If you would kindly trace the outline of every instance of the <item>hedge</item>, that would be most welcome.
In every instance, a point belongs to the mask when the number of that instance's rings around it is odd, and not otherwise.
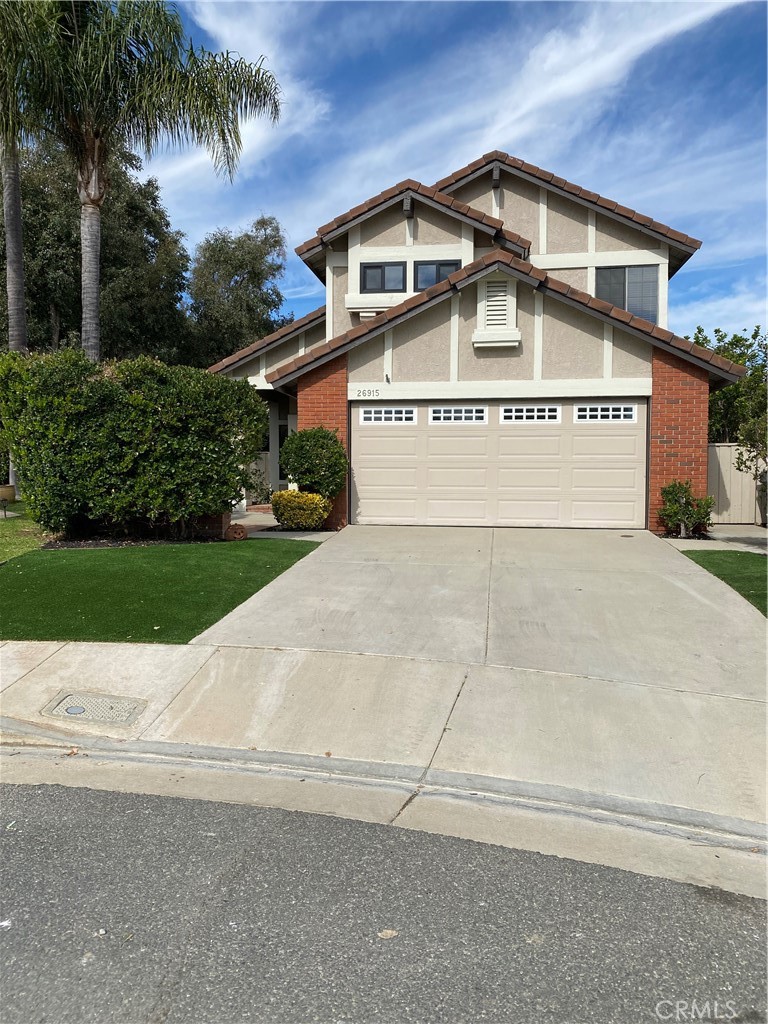
[[[189,520],[230,510],[250,481],[247,469],[261,449],[268,419],[267,407],[247,381],[234,381],[189,367],[170,367],[148,357],[94,365],[77,349],[25,357],[12,352],[0,356],[0,446],[8,447],[14,459],[19,488],[31,515],[48,530],[68,533],[94,529],[129,532],[172,527],[181,533]]]
[[[348,460],[343,446],[339,440],[336,432],[321,426],[301,430],[287,437],[280,450],[280,463],[292,481],[296,483],[301,491],[313,493],[332,499],[342,490],[348,473]]]
[[[290,530],[313,530],[320,529],[330,513],[332,506],[332,502],[318,494],[293,490],[273,492],[271,500],[273,514],[281,526]]]

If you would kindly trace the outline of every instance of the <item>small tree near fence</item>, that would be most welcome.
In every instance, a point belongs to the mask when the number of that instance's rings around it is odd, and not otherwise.
[[[659,517],[665,524],[669,534],[684,537],[705,534],[711,523],[711,516],[714,505],[714,498],[710,496],[697,499],[693,494],[690,480],[684,481],[675,480],[661,489],[662,505],[658,513]]]

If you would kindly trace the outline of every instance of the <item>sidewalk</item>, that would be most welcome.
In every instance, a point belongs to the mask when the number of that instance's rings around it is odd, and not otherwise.
[[[690,538],[683,539],[677,538],[664,538],[670,544],[679,550],[700,550],[704,551],[725,550],[736,550],[760,553],[764,555],[768,554],[768,530],[764,527],[757,525],[733,525],[719,524],[710,528],[709,535],[706,540]]]
[[[752,699],[550,672],[334,652],[229,647],[11,642],[1,645],[4,744],[3,782],[53,783],[248,802],[327,813],[470,838],[764,896],[764,704]],[[51,701],[96,693],[140,701],[138,717],[128,724],[42,714]]]

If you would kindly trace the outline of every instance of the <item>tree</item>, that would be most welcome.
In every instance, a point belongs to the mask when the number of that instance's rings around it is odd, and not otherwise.
[[[699,325],[692,340],[697,344],[711,348],[718,354],[747,367],[747,374],[738,381],[713,392],[710,398],[709,419],[709,443],[737,443],[742,426],[756,419],[765,411],[768,392],[766,366],[768,351],[766,335],[758,325],[749,335],[745,329],[743,333],[729,335],[717,327],[714,331],[714,340],[710,339]]]
[[[278,316],[283,297],[275,282],[284,272],[286,255],[284,234],[275,217],[261,216],[248,230],[236,235],[225,229],[217,230],[207,236],[196,249],[189,285],[191,308],[197,340],[196,355],[201,361],[200,365],[210,365],[251,342],[270,333],[291,320]]]
[[[211,153],[216,171],[233,177],[241,148],[240,119],[264,115],[274,122],[279,118],[279,89],[273,76],[259,62],[253,65],[228,53],[215,54],[187,42],[177,11],[156,0],[81,0],[77,3],[60,0],[37,0],[32,4],[23,1],[12,5],[23,13],[30,5],[55,13],[55,20],[44,24],[45,38],[36,49],[49,51],[46,65],[21,81],[22,107],[31,111],[30,123],[40,123],[42,132],[60,140],[76,170],[81,212],[82,345],[90,360],[100,358],[99,280],[102,207],[110,183],[107,172],[109,157],[120,149],[141,151],[149,157],[164,143],[202,145]],[[14,51],[10,55],[16,62],[20,55]]]
[[[140,181],[134,172],[141,170],[141,161],[130,153],[113,154],[108,164],[112,198],[104,210],[102,224],[101,282],[101,314],[104,358],[129,358],[148,353],[171,363],[187,361],[194,341],[184,305],[189,258],[180,232],[172,230],[156,180]],[[81,345],[79,206],[69,175],[69,160],[59,145],[48,141],[20,152],[29,344],[31,350],[55,350],[64,345]],[[0,296],[0,330],[8,313]]]

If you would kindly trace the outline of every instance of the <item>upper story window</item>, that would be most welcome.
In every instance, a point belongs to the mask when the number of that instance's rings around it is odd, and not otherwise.
[[[596,297],[608,302],[652,323],[656,323],[658,315],[658,266],[640,266],[638,267],[599,267],[596,271]]]
[[[445,280],[451,274],[461,268],[461,261],[415,261],[414,266],[414,291],[421,291]]]
[[[406,262],[387,262],[385,263],[365,263],[361,265],[360,285],[361,293],[406,292]]]

